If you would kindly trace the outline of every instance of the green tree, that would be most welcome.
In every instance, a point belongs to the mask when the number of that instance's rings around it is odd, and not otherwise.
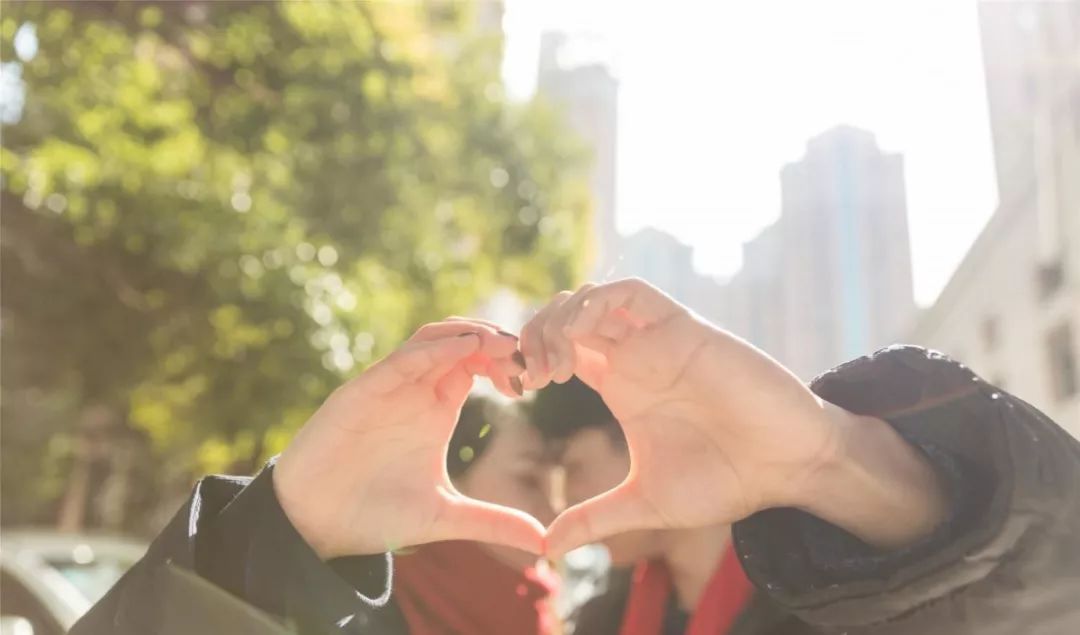
[[[187,487],[194,471],[252,468],[282,445],[332,386],[382,354],[423,321],[469,310],[498,287],[508,287],[534,299],[575,282],[584,265],[588,203],[582,150],[553,114],[536,104],[506,103],[500,82],[501,34],[484,29],[467,3],[37,2],[4,2],[0,48],[6,74],[20,72],[26,99],[17,121],[4,127],[0,160],[2,218],[3,476],[4,522],[58,521],[64,525],[139,526],[163,498]],[[36,40],[36,52],[16,44]]]

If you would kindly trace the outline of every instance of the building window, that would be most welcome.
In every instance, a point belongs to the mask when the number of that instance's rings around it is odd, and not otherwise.
[[[1072,332],[1069,323],[1064,323],[1053,329],[1048,335],[1046,341],[1053,395],[1058,401],[1070,398],[1077,393],[1079,384],[1077,361],[1074,356],[1074,349]]]
[[[992,351],[997,347],[999,336],[998,321],[996,317],[986,317],[983,321],[980,327],[980,334],[983,346],[986,351]]]

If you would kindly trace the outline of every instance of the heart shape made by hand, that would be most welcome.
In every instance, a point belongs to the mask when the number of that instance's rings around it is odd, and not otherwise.
[[[630,279],[559,293],[524,326],[520,339],[485,321],[453,318],[423,327],[402,347],[335,392],[297,435],[276,464],[273,483],[284,511],[308,542],[323,556],[371,553],[439,540],[472,539],[558,556],[577,546],[633,529],[693,527],[733,522],[767,507],[795,505],[814,499],[811,486],[818,474],[832,470],[844,448],[835,407],[821,400],[787,369],[743,340],[706,322],[646,282]],[[445,470],[445,452],[460,409],[477,375],[487,376],[502,393],[519,397],[522,387],[538,390],[552,381],[563,382],[575,374],[599,393],[625,431],[631,460],[629,475],[617,487],[564,510],[547,528],[523,512],[469,498],[454,489]],[[895,480],[916,483],[898,496],[896,509],[926,509],[926,518],[910,524],[919,531],[940,512],[908,495],[933,477],[907,479],[905,475],[929,473],[886,425],[874,425],[877,442],[900,448]],[[883,539],[904,539],[909,532]]]
[[[537,390],[551,381],[565,382],[574,374],[598,392],[624,429],[631,458],[630,473],[619,486],[563,511],[546,530],[547,550],[552,555],[625,531],[650,528],[682,528],[734,522],[762,508],[792,504],[802,482],[838,450],[835,428],[827,420],[824,404],[792,373],[750,344],[702,320],[685,307],[643,281],[630,279],[559,294],[522,329],[520,345],[527,367],[526,388]]]

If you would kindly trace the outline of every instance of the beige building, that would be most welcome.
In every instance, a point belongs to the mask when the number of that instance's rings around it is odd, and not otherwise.
[[[722,324],[776,358],[783,360],[787,346],[785,313],[778,308],[783,306],[785,286],[781,277],[783,268],[781,234],[781,226],[779,222],[766,228],[752,240],[743,244],[742,266],[728,283],[726,290],[728,302]]]
[[[980,4],[980,19],[996,166],[1001,204],[934,305],[920,317],[909,339],[941,350],[966,362],[977,373],[1040,408],[1080,437],[1080,2],[1013,2]]]
[[[610,268],[608,279],[636,277],[646,280],[710,321],[724,324],[725,287],[714,278],[697,272],[693,264],[694,256],[693,248],[683,243],[671,234],[648,226],[618,241],[618,257]]]
[[[726,325],[769,353],[805,380],[835,365],[896,341],[903,333],[915,309],[913,291],[902,156],[881,151],[872,133],[841,125],[808,141],[805,157],[784,167],[781,173],[782,205],[781,218],[744,246],[743,266],[730,282]]]
[[[1028,195],[999,207],[933,306],[922,315],[908,340],[942,351],[960,360],[984,378],[1039,408],[1080,437],[1080,378],[1077,363],[1080,356],[1080,277],[1074,263],[1068,279],[1049,280],[1041,275],[1038,253],[1038,226],[1032,196]]]
[[[593,213],[593,233],[595,253],[589,279],[601,279],[607,277],[617,256],[615,249],[619,242],[616,226],[616,156],[618,83],[606,65],[597,62],[579,63],[565,60],[563,53],[573,42],[569,35],[558,32],[547,32],[542,35],[538,76],[538,92],[561,109],[572,127],[587,143],[592,152],[591,189],[594,204]]]

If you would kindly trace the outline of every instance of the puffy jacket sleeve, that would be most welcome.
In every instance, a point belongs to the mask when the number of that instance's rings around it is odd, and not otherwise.
[[[146,554],[71,630],[72,635],[207,633],[351,633],[386,632],[370,628],[389,598],[391,564],[389,554],[341,559],[330,563],[323,562],[298,534],[280,508],[272,488],[272,465],[254,478],[211,476],[200,480],[189,499],[150,546]]]
[[[735,545],[749,578],[783,607],[823,630],[849,633],[1052,634],[1080,632],[1080,443],[1031,405],[984,382],[963,365],[940,354],[911,346],[896,346],[840,366],[815,379],[810,386],[820,397],[856,413],[880,417],[925,454],[937,471],[952,501],[948,517],[930,536],[901,550],[876,551],[842,530],[794,508],[766,510],[734,525]]]

